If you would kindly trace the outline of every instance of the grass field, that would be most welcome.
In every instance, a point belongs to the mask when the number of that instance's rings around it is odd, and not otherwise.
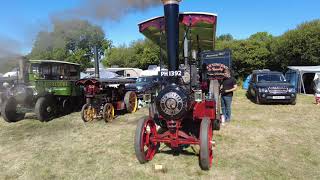
[[[198,157],[192,154],[193,148],[186,149],[191,154],[183,154],[176,156],[166,153],[168,149],[162,145],[161,148],[164,152],[156,155],[154,160],[142,166],[138,163],[135,156],[133,144],[135,128],[138,120],[147,114],[147,110],[143,109],[134,114],[128,114],[118,117],[111,123],[107,124],[102,121],[85,124],[81,121],[79,112],[52,121],[48,123],[43,123],[32,119],[32,115],[26,120],[12,124],[5,123],[0,117],[0,179],[118,179],[320,179],[320,106],[313,105],[313,96],[299,96],[297,105],[255,105],[244,96],[245,92],[241,90],[236,93],[233,105],[233,123],[224,126],[222,130],[214,133],[217,145],[214,149],[214,165],[210,171],[201,171],[198,162]],[[160,172],[153,169],[155,164],[163,165],[164,169]]]

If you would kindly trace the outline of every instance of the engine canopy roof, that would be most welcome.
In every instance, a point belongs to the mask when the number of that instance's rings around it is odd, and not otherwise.
[[[190,27],[189,33],[191,34],[191,38],[188,38],[192,45],[192,49],[198,49],[198,44],[201,50],[214,50],[215,44],[216,31],[217,19],[217,15],[215,14],[199,12],[183,12],[185,13],[180,13],[179,18],[179,43],[181,47],[185,34],[186,30]],[[149,39],[158,45],[165,49],[166,45],[165,24],[165,20],[164,16],[159,16],[145,21],[138,24],[139,28],[139,31],[143,34]],[[161,32],[163,33],[163,38],[160,44],[160,40]],[[199,44],[197,38],[199,36]]]

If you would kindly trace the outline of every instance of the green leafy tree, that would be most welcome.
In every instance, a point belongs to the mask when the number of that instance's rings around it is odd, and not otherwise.
[[[120,47],[112,47],[105,57],[103,61],[103,65],[107,67],[109,67],[113,65],[116,65],[120,67],[135,67],[145,69],[151,64],[159,64],[159,55],[160,51],[158,46],[149,40],[145,39],[147,40],[140,40],[132,42],[129,46],[123,45],[118,46]]]
[[[283,35],[277,38],[275,42],[272,47],[272,50],[274,54],[274,62],[269,66],[283,70],[288,66],[291,65],[299,66],[318,65],[320,64],[320,20],[315,20],[310,22],[304,23],[300,25],[295,29],[287,32]]]
[[[233,41],[234,39],[232,35],[230,34],[225,34],[221,35],[215,39],[218,39],[216,40],[221,42],[222,41]]]
[[[102,62],[105,67],[115,66],[124,67],[134,67],[133,62],[131,62],[132,58],[134,55],[133,49],[128,47],[125,45],[121,45],[118,47],[112,47]],[[131,64],[132,64],[132,66],[128,65]]]
[[[96,46],[100,56],[103,56],[106,51],[111,47],[112,41],[105,39],[105,35],[101,27],[91,24],[87,21],[81,20],[68,20],[64,21],[55,21],[54,23],[53,32],[40,32],[36,38],[33,47],[32,52],[28,56],[28,58],[33,59],[52,59],[80,63],[83,70],[87,68],[92,66],[91,60],[93,59],[94,55],[94,47]]]
[[[271,49],[271,45],[273,41],[273,36],[265,32],[260,32],[250,36],[247,40],[235,40],[229,37],[225,37],[225,36],[217,38],[217,49],[232,49],[233,67],[236,76],[242,78],[247,75],[251,73],[255,69],[260,69],[267,68],[268,61],[271,61],[272,56]]]

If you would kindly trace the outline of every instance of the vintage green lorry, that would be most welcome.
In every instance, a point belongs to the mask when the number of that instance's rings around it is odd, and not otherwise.
[[[33,111],[36,115],[38,120],[43,121],[47,121],[59,115],[68,114],[83,105],[83,93],[80,87],[75,85],[75,82],[80,79],[80,66],[79,64],[62,61],[52,60],[24,60],[19,65],[19,76],[18,81],[5,91],[8,95],[5,100],[3,100],[1,107],[1,114],[6,122],[15,122],[24,119],[26,113]]]

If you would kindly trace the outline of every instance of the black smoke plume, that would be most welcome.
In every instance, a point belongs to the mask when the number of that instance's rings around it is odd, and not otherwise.
[[[1,37],[0,35],[0,60],[7,57],[17,57],[21,56],[21,43],[18,41],[14,39],[6,37]]]
[[[82,0],[80,4],[77,7],[63,11],[54,15],[53,18],[59,18],[63,17],[72,18],[86,18],[90,20],[104,21],[105,20],[118,20],[127,13],[135,11],[140,11],[161,4],[161,0]]]

